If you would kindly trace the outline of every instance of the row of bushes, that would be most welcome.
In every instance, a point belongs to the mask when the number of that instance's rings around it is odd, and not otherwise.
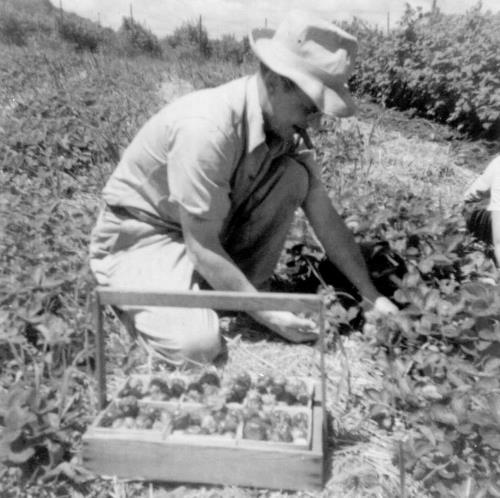
[[[0,41],[20,46],[26,45],[30,38],[38,36],[54,36],[70,43],[78,50],[94,52],[101,50],[127,55],[146,54],[155,57],[167,57],[172,54],[197,58],[212,58],[241,64],[250,50],[248,38],[238,42],[233,35],[224,35],[221,39],[215,40],[209,39],[207,31],[201,22],[186,22],[175,30],[173,34],[160,40],[146,27],[131,18],[123,18],[121,27],[117,32],[81,17],[56,10],[47,0],[38,0],[21,9],[11,0],[2,0],[0,7]]]
[[[53,32],[54,26],[53,15],[54,9],[49,0],[39,0],[36,4],[27,0],[20,0],[16,3],[6,0],[0,0],[0,41],[6,43],[20,46],[25,45],[31,36],[39,34],[45,36]]]
[[[163,52],[156,36],[149,30],[133,20],[125,17],[118,33],[109,28],[105,28],[91,21],[72,14],[51,12],[46,15],[41,14],[31,15],[22,10],[17,10],[11,7],[3,6],[0,17],[0,40],[6,43],[21,46],[27,45],[30,39],[34,37],[54,37],[59,38],[73,45],[77,50],[95,52],[99,50],[111,51],[119,53],[123,52],[130,56],[139,53],[146,53],[152,56],[159,56]]]
[[[500,130],[500,15],[482,11],[480,4],[463,15],[443,15],[438,11],[426,14],[408,7],[397,28],[388,34],[356,20],[343,26],[358,37],[360,49],[356,70],[350,82],[352,89],[390,107],[411,111],[421,116],[452,125],[462,132],[475,136],[495,137]]]

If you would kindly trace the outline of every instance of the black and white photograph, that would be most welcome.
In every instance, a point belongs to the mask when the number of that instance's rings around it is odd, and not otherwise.
[[[487,0],[0,0],[0,497],[7,498],[486,498],[500,496],[500,1]]]

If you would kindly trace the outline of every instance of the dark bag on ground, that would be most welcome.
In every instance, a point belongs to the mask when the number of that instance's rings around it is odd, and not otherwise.
[[[407,272],[407,267],[402,257],[390,248],[389,244],[384,241],[379,241],[375,242],[366,242],[359,245],[373,282],[378,291],[386,297],[391,298],[398,287],[397,283]],[[325,258],[318,264],[318,271],[325,284],[333,286],[338,294],[339,300],[344,307],[348,307],[360,303],[362,298],[358,291],[337,267],[327,259]]]
[[[493,244],[492,237],[492,231],[491,212],[484,208],[476,207],[473,205],[466,205],[463,213],[468,231],[478,239],[489,245]]]
[[[351,330],[360,330],[365,320],[360,305],[362,298],[358,291],[338,268],[325,257],[318,259],[305,244],[297,244],[287,250],[290,257],[287,263],[287,278],[283,279],[276,276],[271,283],[271,290],[279,292],[295,292],[316,293],[323,285],[334,287],[339,302],[346,310],[356,305],[359,309],[356,316],[350,323],[349,327],[341,327],[340,333],[347,333]],[[360,249],[373,282],[379,292],[390,299],[398,288],[397,282],[407,273],[407,267],[402,257],[391,248],[387,242],[382,241],[360,243]]]

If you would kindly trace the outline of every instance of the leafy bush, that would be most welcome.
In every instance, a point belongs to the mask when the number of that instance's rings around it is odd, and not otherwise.
[[[173,48],[186,53],[190,53],[195,56],[198,55],[206,58],[210,56],[212,52],[212,47],[205,27],[199,22],[185,22],[179,27],[175,29],[173,35],[167,37],[166,40],[167,45]]]
[[[212,41],[212,56],[219,60],[229,62],[236,64],[241,64],[250,51],[250,48],[247,36],[242,41],[238,41],[233,35],[225,35],[220,39]]]
[[[94,53],[98,48],[102,40],[102,34],[100,28],[90,21],[85,21],[80,18],[71,18],[66,16],[57,18],[57,29],[60,36],[65,40],[73,44],[77,50],[87,50]]]
[[[350,82],[352,88],[362,94],[367,94],[375,100],[388,106],[411,111],[425,117],[449,124],[468,134],[488,136],[494,133],[500,122],[500,14],[482,13],[479,5],[463,15],[424,14],[407,6],[407,10],[400,22],[400,26],[388,35],[357,20],[343,26],[358,37],[360,44],[360,53],[355,73]]]
[[[9,0],[2,0],[0,3],[0,41],[8,44],[12,44],[22,46],[26,45],[31,37],[40,34],[46,35],[51,34],[54,30],[53,15],[54,9],[49,0],[21,0],[17,1]]]
[[[157,57],[162,55],[162,50],[158,39],[151,31],[132,19],[124,17],[119,32],[119,36],[124,40],[127,53],[133,55],[140,53],[146,54]]]
[[[1,13],[0,20],[0,40],[6,43],[21,46],[25,45],[27,41],[28,30],[27,29],[27,23],[22,20],[19,16],[13,13],[5,11]]]
[[[48,15],[52,15],[56,9],[50,0],[2,0],[2,3],[6,6],[14,7],[17,12],[25,14],[29,14],[33,18],[37,18],[42,17]]]

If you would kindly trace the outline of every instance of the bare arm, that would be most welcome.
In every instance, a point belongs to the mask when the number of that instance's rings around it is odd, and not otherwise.
[[[181,208],[181,223],[189,256],[193,262],[196,269],[214,289],[241,292],[257,292],[257,290],[236,265],[221,245],[219,237],[222,223],[218,221],[206,220],[193,216]],[[291,313],[285,312],[262,311],[251,313],[254,319],[290,341],[297,342],[309,341],[317,337],[314,322],[299,317]]]
[[[353,237],[342,219],[333,206],[325,188],[319,179],[311,176],[311,185],[303,208],[310,222],[330,261],[335,264],[358,289],[365,302],[372,304],[381,296],[373,285],[360,250]]]
[[[204,220],[191,215],[181,208],[181,223],[189,256],[193,262],[196,269],[214,289],[242,292],[257,292],[256,288],[252,285],[231,259],[220,243],[219,236],[221,225],[220,221]]]

